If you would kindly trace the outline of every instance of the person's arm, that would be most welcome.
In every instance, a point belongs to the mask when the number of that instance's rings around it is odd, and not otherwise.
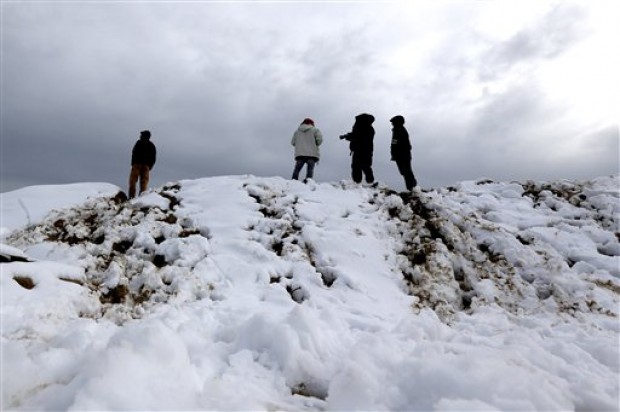
[[[319,146],[322,144],[323,138],[321,131],[317,128],[315,134],[315,141],[317,146]]]
[[[152,148],[152,155],[151,164],[149,165],[149,169],[152,169],[154,165],[156,162],[156,153],[157,153],[155,145],[153,143]]]
[[[411,151],[412,147],[412,144],[411,146],[409,135],[406,129],[404,129],[404,134],[403,132],[404,138],[404,144],[407,150],[407,151]]]
[[[398,138],[397,134],[394,130],[392,133],[392,137],[390,146],[390,150],[391,160],[393,161],[397,160],[398,152]]]

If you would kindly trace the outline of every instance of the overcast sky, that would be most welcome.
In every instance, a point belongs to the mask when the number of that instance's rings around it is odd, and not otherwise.
[[[81,182],[109,182],[126,188],[131,150],[141,130],[150,129],[159,159],[152,172],[153,186],[188,178],[224,175],[291,176],[293,166],[292,134],[304,117],[312,117],[325,136],[321,161],[315,172],[316,181],[351,179],[348,145],[337,137],[351,130],[355,115],[365,112],[376,116],[374,167],[377,179],[404,191],[404,183],[389,155],[392,115],[403,115],[413,143],[413,170],[422,188],[446,186],[459,181],[486,177],[498,180],[582,179],[619,173],[619,10],[614,1],[448,1],[342,2],[61,1],[1,1],[2,193],[29,185]]]

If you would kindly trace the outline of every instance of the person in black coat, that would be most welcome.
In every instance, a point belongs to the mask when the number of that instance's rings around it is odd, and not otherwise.
[[[156,161],[156,147],[150,140],[151,134],[149,130],[145,130],[140,133],[140,138],[135,144],[132,151],[131,166],[132,164],[129,180],[129,198],[135,197],[136,191],[136,185],[139,179],[140,181],[140,193],[141,193],[147,190],[150,177],[150,172]]]
[[[392,133],[392,137],[390,149],[391,156],[391,160],[396,162],[400,174],[404,177],[406,188],[410,191],[417,185],[417,181],[412,171],[411,162],[412,157],[411,154],[411,145],[408,132],[404,126],[405,120],[403,116],[398,115],[389,120],[393,124]]]
[[[352,131],[339,137],[349,141],[352,158],[351,167],[351,174],[354,182],[359,183],[362,181],[362,175],[364,175],[366,182],[370,184],[374,183],[374,176],[372,168],[372,161],[374,145],[373,141],[375,132],[372,124],[375,120],[373,115],[363,113],[356,116]]]

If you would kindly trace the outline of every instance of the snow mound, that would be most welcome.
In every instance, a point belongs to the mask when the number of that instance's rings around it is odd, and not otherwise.
[[[603,177],[586,182],[463,182],[454,187],[400,194],[385,186],[363,187],[347,182],[306,184],[282,179],[230,176],[174,182],[127,202],[111,187],[82,187],[83,194],[73,186],[42,191],[36,215],[15,207],[16,198],[3,205],[2,255],[20,256],[28,261],[2,263],[2,375],[2,401],[2,409],[153,410],[618,410],[619,387],[620,197],[618,177]],[[75,199],[59,210],[66,189]]]

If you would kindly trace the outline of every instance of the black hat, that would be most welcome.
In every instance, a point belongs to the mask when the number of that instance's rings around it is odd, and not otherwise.
[[[142,137],[142,136],[150,138],[151,136],[151,134],[149,130],[144,130],[140,132],[140,136]]]
[[[392,123],[399,124],[404,124],[405,122],[404,116],[398,115],[390,119],[391,124]]]

